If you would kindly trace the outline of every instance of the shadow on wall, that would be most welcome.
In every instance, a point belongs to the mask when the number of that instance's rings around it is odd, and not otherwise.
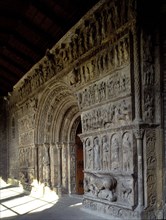
[[[5,100],[0,97],[0,177],[2,177],[6,182],[7,180],[7,149],[7,125],[6,108],[6,104]]]

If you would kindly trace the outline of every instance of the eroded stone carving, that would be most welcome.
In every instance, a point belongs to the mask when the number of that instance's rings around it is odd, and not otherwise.
[[[86,112],[82,115],[83,131],[86,132],[94,130],[100,128],[100,129],[113,127],[114,126],[118,124],[127,124],[131,119],[131,107],[130,100],[128,99],[124,100],[122,100],[108,105],[108,104],[102,107],[89,111]]]
[[[34,169],[28,169],[26,170],[22,170],[19,172],[19,176],[20,182],[24,188],[25,189],[29,191],[30,191],[32,187],[32,183],[34,179]]]
[[[101,156],[100,153],[101,155],[100,149],[101,145],[100,147],[99,138],[97,137],[95,137],[93,141],[93,147],[94,161],[94,169],[96,170],[100,170],[101,168]]]
[[[46,145],[48,144],[44,144],[43,149],[43,162],[42,160],[43,164],[43,181],[45,185],[50,186],[50,159],[49,150],[49,146]]]
[[[148,122],[152,123],[154,120],[155,107],[154,106],[155,102],[154,97],[155,75],[154,62],[154,48],[152,36],[149,34],[147,34],[143,33],[143,46],[142,44],[143,50],[143,97],[143,116],[145,121]]]
[[[106,100],[113,99],[125,96],[130,94],[131,90],[130,79],[130,73],[128,65],[123,71],[120,71],[116,72],[110,76],[98,82],[96,82],[88,87],[77,93],[77,96],[80,109],[83,109],[92,105],[103,102]]]
[[[93,169],[93,148],[89,137],[88,139],[86,139],[85,143],[85,147],[86,149],[85,148],[86,152],[86,169]]]
[[[108,170],[110,167],[110,163],[109,165],[110,161],[110,149],[108,141],[109,142],[107,135],[104,135],[102,139],[102,143],[103,155],[102,154],[103,160],[103,170]]]
[[[120,147],[119,138],[117,134],[114,134],[111,139],[111,169],[114,170],[118,170],[120,167]]]
[[[156,197],[157,199],[156,190],[156,184],[157,180],[156,173],[156,156],[155,147],[156,135],[154,130],[149,129],[149,130],[146,131],[146,159],[147,167],[146,174],[147,194],[147,207],[148,209],[154,207],[156,204]]]
[[[115,178],[109,175],[103,175],[88,173],[86,173],[85,176],[84,183],[84,187],[85,193],[87,193],[91,196],[100,198],[111,201],[112,202],[116,201],[115,189],[117,185],[117,182]]]
[[[126,132],[123,136],[122,141],[123,157],[123,170],[126,171],[131,171],[133,166],[133,162],[132,159],[133,161],[132,146],[132,138],[130,133]]]
[[[33,167],[34,163],[34,150],[33,146],[25,146],[27,147],[23,147],[19,148],[19,161],[20,167],[26,168],[31,167]]]

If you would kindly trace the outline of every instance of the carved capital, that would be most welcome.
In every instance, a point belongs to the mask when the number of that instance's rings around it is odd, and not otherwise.
[[[63,149],[62,148],[62,143],[58,142],[56,144],[56,148],[59,150]]]
[[[48,143],[44,143],[43,146],[47,148],[51,147],[50,146],[50,144]]]
[[[138,139],[143,139],[144,131],[144,129],[138,129],[140,128],[134,130],[134,134],[137,140]]]

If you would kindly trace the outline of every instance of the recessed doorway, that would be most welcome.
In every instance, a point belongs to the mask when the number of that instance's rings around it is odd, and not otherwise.
[[[79,136],[78,135],[82,133],[81,122],[80,122],[78,126],[75,139],[76,153],[76,193],[80,195],[84,193],[84,175],[83,170],[84,166],[83,153],[83,144]]]

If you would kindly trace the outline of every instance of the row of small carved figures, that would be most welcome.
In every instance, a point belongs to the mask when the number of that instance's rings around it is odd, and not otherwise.
[[[96,83],[88,88],[85,89],[77,94],[78,101],[81,108],[87,106],[89,106],[96,103],[101,103],[99,102],[106,100],[104,99],[109,99],[109,98],[118,96],[122,93],[129,94],[131,86],[130,85],[130,81],[129,76],[124,75],[120,77],[122,78],[118,78],[114,80],[112,78],[107,80],[107,82],[103,81],[97,84]]]
[[[89,19],[85,20],[81,28],[76,28],[74,35],[71,36],[71,41],[68,43],[62,43],[59,48],[55,48],[53,52],[51,52],[48,50],[46,51],[46,55],[48,59],[51,63],[56,65],[59,70],[63,69],[65,64],[67,65],[67,61],[72,61],[76,59],[91,48],[98,44],[109,34],[114,30],[118,28],[128,20],[132,18],[135,10],[133,4],[134,1],[130,0],[127,4],[126,1],[122,1],[124,8],[120,3],[114,2],[110,3],[99,12],[95,12]],[[119,58],[123,53],[125,57],[124,51],[129,46],[126,40],[123,45],[120,45],[119,52]],[[45,67],[46,71],[46,76],[49,69],[49,65],[46,61]],[[40,71],[41,68],[40,64],[38,70]],[[124,14],[124,16],[121,15]]]
[[[56,50],[52,53],[54,53],[57,58],[59,54],[64,61],[64,62],[69,61],[76,59],[81,55],[93,47],[100,44],[102,40],[103,40],[108,37],[109,34],[114,31],[126,22],[132,17],[131,12],[135,8],[131,9],[131,7],[125,2],[127,1],[123,1],[124,3],[122,8],[122,5],[118,3],[114,4],[113,2],[102,9],[100,9],[101,11],[94,12],[94,13],[90,18],[85,20],[81,27],[76,28],[75,32],[74,33],[71,37],[71,39],[69,43],[62,43],[59,47],[54,49]],[[122,16],[123,13],[126,16]]]
[[[82,119],[82,123],[83,131],[85,132],[90,131],[94,129],[103,128],[107,128],[115,124],[116,123],[125,122],[129,122],[131,118],[131,109],[130,104],[124,100],[120,103],[118,103],[118,105],[113,104],[115,105],[110,104],[109,106],[105,106],[104,108],[99,108],[83,114]]]
[[[111,44],[111,48],[107,48],[103,54],[101,54],[101,53],[88,63],[75,67],[72,72],[73,76],[70,80],[70,84],[73,85],[85,82],[87,82],[92,78],[99,72],[103,71],[109,68],[110,64],[112,69],[113,68],[124,63],[128,60],[129,55],[128,48],[128,37],[126,37],[117,44],[118,45],[112,46]],[[24,81],[23,85],[18,90],[20,98],[24,97],[40,86],[49,79],[55,75],[57,71],[59,71],[64,68],[64,66],[60,69],[57,68],[59,64],[56,62],[52,63],[52,60],[56,58],[54,56],[52,53],[52,59],[46,62],[40,63],[38,67],[34,69],[34,71],[32,75],[27,77]],[[60,58],[59,61],[60,63]]]

